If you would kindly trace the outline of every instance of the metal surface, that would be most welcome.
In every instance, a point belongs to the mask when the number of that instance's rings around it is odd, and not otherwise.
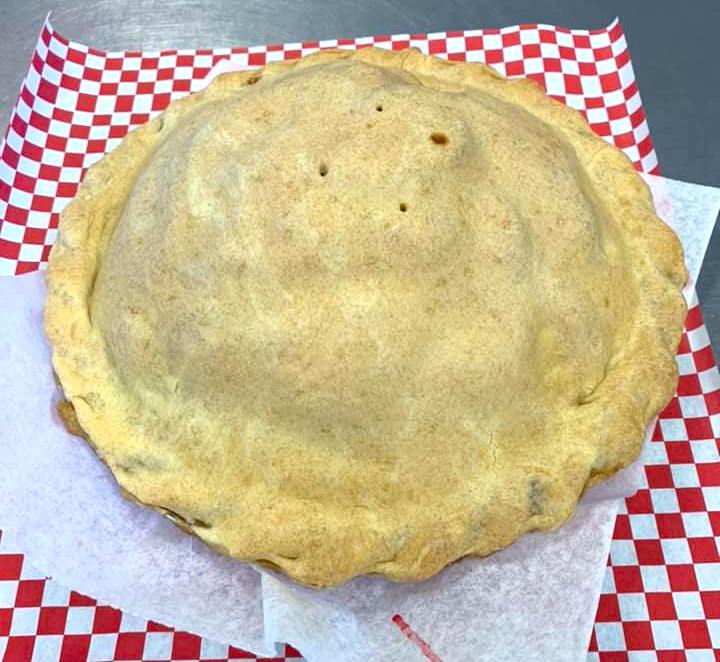
[[[522,23],[543,22],[581,28],[604,27],[618,14],[629,42],[635,70],[663,174],[683,180],[720,186],[720,61],[717,57],[717,27],[720,23],[720,1],[707,0],[690,3],[649,0],[620,1],[532,0],[447,0],[443,3],[432,0],[337,0],[329,4],[313,0],[247,0],[243,2],[199,0],[81,0],[53,3],[43,0],[0,0],[0,127],[6,123],[46,13],[53,9],[53,25],[66,37],[103,49],[116,50],[245,45],[399,32],[418,32],[500,26]],[[697,287],[714,347],[720,349],[720,232],[717,228]]]

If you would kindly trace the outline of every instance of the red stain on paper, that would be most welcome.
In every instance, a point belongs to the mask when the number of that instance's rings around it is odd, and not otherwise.
[[[395,614],[391,619],[393,622],[406,637],[417,646],[425,657],[432,662],[442,662],[441,658],[435,653],[433,651],[427,642],[422,639],[399,614]]]

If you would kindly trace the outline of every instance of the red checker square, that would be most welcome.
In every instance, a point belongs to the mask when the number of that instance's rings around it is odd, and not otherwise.
[[[448,53],[447,55],[447,59],[451,61],[466,61],[467,57],[466,53],[462,52],[455,52],[453,53]]]
[[[191,81],[186,79],[184,80],[179,80],[173,81],[172,89],[176,92],[189,92],[191,85]]]
[[[561,59],[571,60],[575,60],[576,58],[575,52],[573,48],[564,46],[560,46],[558,50],[559,50],[559,54]]]
[[[591,43],[589,35],[579,35],[575,34],[577,35],[573,35],[573,41],[576,48],[591,48]]]
[[[702,620],[680,620],[679,624],[684,646],[687,649],[708,649],[712,647],[706,621]]]
[[[698,395],[702,393],[700,382],[697,374],[691,374],[687,375],[680,375],[676,391],[679,396]]]
[[[119,610],[106,606],[98,606],[95,611],[92,632],[97,634],[100,633],[113,633],[119,631],[122,615]]]
[[[706,511],[706,507],[701,488],[677,488],[676,492],[679,505],[681,512],[699,512]]]
[[[91,639],[90,635],[69,635],[65,634],[63,638],[58,662],[75,662],[87,659]]]
[[[58,89],[57,86],[44,79],[41,79],[38,86],[37,95],[44,100],[50,103],[55,103],[57,96]]]
[[[241,649],[229,645],[228,654],[229,659],[237,659],[235,658],[255,660],[257,656]]]
[[[10,662],[22,662],[32,660],[35,636],[13,636],[8,638],[3,660]]]
[[[597,652],[598,648],[597,644],[597,640],[594,627],[591,631],[590,641],[588,645],[588,651],[591,652]]]
[[[601,652],[599,655],[600,662],[629,662],[629,658],[628,653],[624,652]]]
[[[506,63],[506,76],[522,76],[524,73],[524,62],[521,60]]]
[[[67,139],[63,137],[49,134],[46,139],[46,148],[58,151],[64,151],[66,147],[67,143]]]
[[[703,487],[713,487],[720,486],[720,462],[712,462],[708,463],[697,464],[696,467],[700,483]]]
[[[120,95],[116,98],[115,107],[115,112],[129,112],[132,110],[133,102],[133,97],[128,95]]]
[[[672,593],[659,593],[647,593],[645,596],[649,616],[651,620],[675,620],[677,615]]]
[[[692,538],[688,539],[688,543],[692,558],[694,563],[713,563],[720,562],[720,556],[717,545],[714,538],[710,537]]]
[[[686,418],[685,423],[688,434],[688,438],[692,440],[705,439],[713,439],[714,436],[709,417],[701,417],[699,418]]]
[[[407,40],[402,40],[398,41],[392,42],[392,49],[396,51],[408,49],[410,46],[410,42]]]
[[[720,390],[705,394],[705,403],[709,414],[713,414],[720,413]]]
[[[184,67],[193,66],[194,62],[194,56],[185,54],[186,55],[179,55],[176,60],[177,67]]]
[[[669,464],[693,464],[694,460],[689,442],[683,441],[666,442],[666,448]]]
[[[248,66],[264,66],[266,62],[266,53],[261,52],[259,53],[253,53],[249,54],[248,59]]]
[[[527,59],[532,58],[540,58],[541,54],[540,44],[527,44],[522,46],[523,58]]]
[[[53,198],[47,196],[33,195],[31,203],[31,210],[36,211],[44,212],[48,212],[52,211],[53,202]]]
[[[73,115],[71,111],[66,110],[56,107],[54,107],[52,111],[52,118],[58,121],[70,124],[73,122]]]
[[[95,110],[97,99],[95,96],[82,93],[78,95],[77,110],[87,112],[92,112]]]
[[[615,59],[618,69],[630,62],[630,57],[629,52],[626,50],[615,56]]]
[[[195,635],[185,632],[176,632],[173,638],[172,654],[172,658],[177,660],[196,659],[200,656],[201,638]]]
[[[154,92],[155,84],[152,82],[138,82],[136,93],[139,94],[151,94]]]
[[[206,48],[202,49],[197,49],[195,52],[197,56],[208,56],[213,54],[213,53],[212,49]]]
[[[46,230],[42,228],[36,228],[26,227],[24,231],[23,243],[27,244],[31,244],[40,245],[44,244],[46,234]]]
[[[707,345],[707,346],[697,351],[693,352],[693,357],[696,368],[699,371],[703,371],[712,368],[716,365],[714,359],[711,345]]]
[[[104,153],[106,148],[106,139],[97,139],[88,141],[87,148],[87,153]]]
[[[653,650],[654,644],[651,626],[649,621],[641,621],[639,622],[623,622],[623,628],[627,650]]]
[[[664,557],[661,544],[659,540],[636,540],[635,543],[636,554],[640,565],[664,565]]]
[[[37,580],[21,580],[18,584],[15,602],[15,607],[36,607],[41,605],[45,582],[42,578]]]
[[[80,90],[81,81],[79,78],[73,77],[66,74],[63,74],[60,81],[60,88],[76,91]]]
[[[302,54],[301,51],[297,50],[293,50],[291,51],[285,51],[284,58],[285,60],[289,60],[300,59]]]
[[[0,200],[7,201],[9,200],[10,195],[12,188],[10,185],[0,180]]]
[[[105,61],[104,65],[106,70],[118,70],[122,69],[123,61],[123,57],[108,57]]]
[[[42,59],[37,51],[33,55],[31,60],[31,64],[33,68],[38,72],[36,73],[42,74],[43,64]]]
[[[39,262],[32,262],[18,261],[16,265],[15,275],[20,275],[33,272],[39,269]]]
[[[60,634],[64,633],[68,610],[67,607],[41,607],[38,620],[37,631],[37,635],[47,635]]]
[[[12,118],[11,123],[12,128],[19,136],[24,137],[26,133],[27,128],[27,124],[19,115],[15,114]]]
[[[120,138],[124,137],[127,133],[129,129],[127,126],[123,126],[117,125],[119,126],[112,126],[109,131],[109,138]]]
[[[629,514],[645,514],[653,512],[653,508],[649,490],[645,489],[640,489],[632,496],[625,499]]]
[[[667,650],[665,651],[656,651],[657,659],[658,662],[687,662],[687,659],[685,655],[684,651],[678,650]]]
[[[4,239],[0,239],[0,257],[12,260],[17,260],[19,256],[20,244],[10,242]]]
[[[596,622],[617,622],[621,621],[618,599],[616,594],[600,594],[596,616]]]
[[[159,80],[168,80],[173,78],[174,69],[169,68],[158,69],[156,79]]]
[[[545,29],[540,29],[539,32],[540,43],[556,43],[556,35],[554,31]]]
[[[169,632],[173,631],[173,628],[169,627],[157,622],[153,621],[148,621],[146,627],[148,632]]]
[[[485,63],[490,64],[497,64],[503,62],[504,58],[503,51],[498,49],[490,49],[485,51],[484,55],[484,59]]]
[[[622,30],[619,23],[615,24],[608,32],[609,37],[612,42],[617,42],[623,35]]]
[[[597,68],[594,62],[578,62],[580,76],[593,76],[597,75]]]
[[[667,570],[671,588],[674,592],[683,591],[698,591],[697,581],[692,564],[679,564],[677,565],[668,565]]]
[[[155,57],[143,57],[141,61],[141,66],[140,64],[141,69],[148,70],[156,69],[159,64],[159,58]]]
[[[503,47],[508,47],[515,46],[520,44],[520,33],[521,32],[517,31],[502,33],[501,38]]]
[[[92,126],[107,126],[111,125],[112,121],[112,115],[106,114],[96,114],[92,119]]]
[[[546,72],[561,72],[561,60],[557,58],[545,58],[543,61],[543,67]]]
[[[465,42],[466,50],[483,50],[483,36],[465,36]]]
[[[86,59],[86,53],[75,49],[70,48],[72,49],[68,49],[66,56],[66,60],[78,64],[83,64]]]
[[[5,637],[9,635],[10,631],[13,612],[12,608],[0,608],[0,637]]]
[[[102,80],[103,70],[87,67],[85,67],[83,73],[83,79],[88,80],[95,82],[98,82]]]
[[[618,134],[613,137],[613,141],[616,146],[621,149],[633,146],[635,143],[635,138],[633,132],[626,132],[628,133]]]
[[[597,48],[593,49],[593,56],[596,61],[601,60],[612,58],[612,49],[609,47],[603,47],[601,48]]]
[[[720,619],[720,591],[708,591],[704,592],[701,592],[700,595],[703,606],[705,616],[709,619]]]
[[[120,76],[120,82],[137,82],[139,75],[138,70],[123,70]]]
[[[81,125],[73,125],[70,130],[70,137],[75,138],[82,138],[84,139],[88,137],[90,132],[90,127]]]
[[[152,111],[161,111],[165,109],[169,104],[171,100],[171,95],[168,93],[162,93],[154,96],[152,103]]]
[[[432,54],[444,53],[447,49],[447,44],[445,39],[436,39],[434,40],[429,40],[428,45],[429,53]]]
[[[611,120],[616,120],[625,117],[627,114],[627,107],[623,104],[611,106],[607,107],[608,118]]]
[[[145,643],[145,632],[122,632],[118,634],[114,660],[142,660]]]
[[[659,416],[662,418],[682,418],[682,411],[677,397],[673,397]]]
[[[149,113],[135,113],[130,116],[130,125],[136,125],[143,124],[148,121],[149,117]]]
[[[58,184],[56,196],[60,197],[73,198],[77,190],[77,183],[64,182]]]
[[[69,606],[94,606],[97,604],[96,600],[74,591],[71,591],[69,598]]]
[[[688,311],[685,322],[685,327],[687,331],[693,330],[702,326],[703,322],[701,310],[699,306],[695,306]]]
[[[50,253],[52,246],[50,245],[46,245],[45,247],[44,245],[41,255],[41,261],[46,262],[48,261]]]
[[[20,225],[25,225],[28,217],[28,211],[10,204],[8,204],[5,216],[5,220],[7,220]],[[2,254],[2,248],[0,248],[0,253],[4,258],[9,256]],[[1,245],[4,240],[0,240],[0,247]]]
[[[285,647],[285,656],[288,657],[302,657],[302,655],[299,651],[288,644],[286,644]]]
[[[25,175],[20,172],[16,172],[14,179],[13,186],[18,189],[27,192],[32,193],[35,188],[35,178]]]
[[[84,154],[80,153],[66,153],[63,159],[63,165],[66,167],[72,167],[79,168],[83,167],[84,159]]]
[[[615,581],[616,589],[617,593],[639,593],[643,592],[643,588],[642,579],[639,567],[635,566],[618,566],[612,568]]]
[[[601,74],[599,77],[601,88],[604,92],[608,92],[617,90],[621,88],[621,84],[619,76],[617,72],[611,72],[607,74]]]
[[[617,514],[613,535],[613,539],[619,540],[626,539],[632,539],[632,534],[628,516],[624,514]]]
[[[671,488],[673,485],[671,469],[668,465],[646,465],[645,471],[649,487],[653,489]]]
[[[20,155],[16,152],[6,143],[0,156],[0,160],[4,162],[8,165],[13,169],[17,167]]]
[[[642,124],[645,119],[645,115],[642,106],[635,111],[629,115],[632,127],[636,128]]]
[[[682,517],[680,513],[660,513],[655,515],[656,524],[660,538],[664,539],[675,538],[686,538]]]

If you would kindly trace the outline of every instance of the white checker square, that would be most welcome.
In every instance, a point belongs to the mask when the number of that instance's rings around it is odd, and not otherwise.
[[[595,62],[595,57],[592,49],[586,48],[575,48],[575,56],[577,61],[583,63],[590,63]]]
[[[324,40],[321,40],[318,42],[321,49],[326,48],[336,48],[338,43],[337,39],[328,39]]]
[[[128,612],[122,612],[122,617],[119,632],[132,632],[145,631],[147,624],[147,620],[134,615]]]
[[[66,149],[67,153],[72,153],[76,154],[85,153],[87,148],[87,139],[83,138],[68,138],[66,145]]]
[[[548,94],[554,94],[563,95],[565,92],[565,82],[562,74],[557,72],[549,72],[545,74],[545,81]]]
[[[632,540],[612,540],[610,551],[611,561],[613,566],[620,566],[637,565],[638,561],[635,546]]]
[[[656,650],[682,650],[684,647],[678,622],[674,620],[668,621],[651,621],[651,627]]]
[[[705,616],[703,606],[698,592],[674,592],[673,598],[677,614],[679,620],[704,620]]]
[[[501,35],[497,34],[488,34],[483,36],[483,47],[485,51],[490,50],[495,50],[502,49],[503,44]]]
[[[617,596],[621,618],[624,621],[645,621],[649,620],[649,616],[645,596],[643,593],[622,593]]]
[[[181,66],[174,69],[174,77],[176,80],[191,79],[193,76],[193,71],[192,67],[185,66]]]
[[[541,59],[537,58],[530,58],[524,60],[524,71],[526,75],[532,74],[543,73],[544,71],[544,67]]]
[[[41,79],[40,75],[32,65],[28,69],[24,82],[24,85],[34,96],[37,92]]]
[[[70,166],[62,168],[60,177],[60,181],[66,183],[79,183],[81,179],[82,173],[82,168],[76,167],[68,167]]]
[[[49,123],[49,127],[48,129],[49,133],[55,136],[66,138],[70,136],[71,126],[69,123],[60,121],[55,119],[51,119]]]
[[[47,134],[44,132],[39,130],[32,126],[28,126],[26,130],[25,140],[29,141],[34,145],[41,147],[45,146],[47,138]]]
[[[445,32],[432,32],[427,34],[427,40],[434,40],[445,39],[448,33]],[[367,38],[359,38],[355,40],[357,44],[366,43],[360,40]]]
[[[674,485],[679,488],[692,487],[697,487],[700,483],[695,465],[687,464],[675,464],[670,466]]]
[[[157,77],[157,71],[153,69],[141,69],[138,74],[138,82],[153,82]]]
[[[59,659],[63,639],[62,635],[44,635],[35,638],[32,658],[34,662],[51,662]]]
[[[3,257],[0,257],[0,275],[4,276],[13,275],[15,274],[16,266],[16,260]]]
[[[44,179],[37,179],[35,187],[35,194],[50,197],[55,197],[57,193],[58,182],[56,182]]]
[[[720,563],[699,563],[701,564],[696,564],[694,568],[698,584],[699,590],[704,591],[716,591],[720,590]]]
[[[42,258],[43,245],[31,244],[22,244],[20,247],[18,259],[21,261],[32,262],[39,262]]]
[[[212,55],[196,55],[194,59],[194,67],[199,68],[210,68],[212,65]],[[263,47],[262,52],[266,49]]]
[[[143,94],[135,96],[133,103],[133,112],[140,113],[149,113],[152,109],[153,95]]]
[[[687,431],[683,419],[671,418],[666,418],[659,421],[664,440],[667,441],[688,440]]]
[[[47,230],[45,238],[45,245],[53,245],[57,238],[58,230],[55,228],[51,228]]]
[[[5,142],[17,153],[21,153],[24,140],[11,128],[10,129],[5,137]]]
[[[666,566],[641,566],[640,570],[642,578],[644,590],[649,593],[652,592],[668,592],[670,588],[669,580]]]
[[[616,62],[611,59],[607,59],[603,60],[598,60],[596,63],[596,67],[598,75],[603,75],[616,72],[617,70]]]
[[[716,662],[716,658],[714,652],[708,649],[690,649],[685,652],[685,658],[686,662]]]
[[[65,630],[65,634],[86,634],[92,632],[95,612],[95,607],[72,607],[68,609]],[[54,583],[56,582],[48,582],[46,586]]]
[[[693,351],[697,351],[709,345],[710,343],[709,337],[705,325],[703,325],[687,332],[688,341]]]
[[[514,45],[503,48],[503,57],[506,62],[518,61],[523,59],[523,54],[521,45]]]
[[[4,660],[5,658],[5,654],[8,641],[8,637],[0,637],[0,660]]]
[[[645,444],[643,448],[642,454],[645,464],[666,465],[668,462],[667,451],[664,443],[660,442],[654,442],[650,442]]]
[[[102,77],[101,79],[103,83],[120,83],[122,75],[122,71],[117,69],[107,69],[102,72]]]
[[[23,120],[23,121],[28,122],[32,112],[32,108],[26,104],[22,98],[19,98],[16,105],[15,110],[15,114]]]
[[[650,495],[653,506],[653,511],[656,513],[672,513],[679,512],[679,507],[676,490],[670,488],[664,488],[660,489],[653,489],[650,491]]]
[[[629,662],[657,662],[657,656],[655,652],[649,651],[628,651],[628,658]]]
[[[616,593],[616,588],[612,568],[606,567],[603,578],[601,589],[601,593],[606,594],[612,594]]]
[[[659,535],[654,515],[650,514],[636,514],[629,516],[633,537],[637,540],[657,539]]]
[[[40,163],[21,155],[18,161],[17,171],[25,175],[36,178],[39,174],[40,168]],[[2,166],[5,164],[0,164],[0,172],[2,172]],[[12,178],[7,182],[12,185]],[[1,173],[0,178],[2,177]]]
[[[156,94],[161,94],[168,93],[172,92],[173,81],[169,79],[164,79],[156,82],[154,88]],[[268,53],[268,61],[273,61],[269,56],[272,54]],[[279,53],[276,54],[280,55]]]
[[[84,167],[88,168],[96,163],[103,158],[104,154],[96,152],[86,154],[84,160]],[[62,199],[62,203],[63,207],[68,201],[68,199]],[[54,211],[59,211],[55,208],[54,206]]]
[[[626,88],[634,82],[635,78],[632,66],[629,62],[618,69],[618,74],[622,87]]]
[[[81,65],[70,60],[66,60],[63,64],[63,72],[69,76],[76,78],[82,78],[84,74],[84,67]]]
[[[282,51],[271,51],[266,54],[266,63],[284,61],[284,55]],[[383,43],[378,46],[386,49],[390,49],[391,45]],[[315,52],[320,49],[311,49]],[[160,82],[165,82],[164,80]]]
[[[69,604],[70,591],[59,583],[54,581],[50,581],[45,583],[41,606],[46,607],[52,606],[56,607],[60,606],[65,607]]]
[[[718,462],[718,449],[715,439],[711,440],[698,440],[690,441],[691,450],[696,464]]]
[[[569,106],[578,110],[585,110],[585,98],[583,95],[571,94],[565,94],[565,104]]]
[[[25,226],[16,224],[6,220],[0,226],[0,239],[1,239],[15,243],[22,243],[25,231]]]
[[[46,63],[45,63],[42,69],[42,78],[54,85],[57,86],[60,84],[62,73],[58,71],[53,67]]]
[[[711,415],[710,418],[711,426],[713,433],[714,438],[720,438],[720,415]]]
[[[622,90],[616,90],[612,91],[603,93],[603,99],[604,103],[608,106],[615,106],[624,105],[625,101],[625,97]]]
[[[87,657],[87,662],[101,662],[113,659],[117,641],[117,634],[94,634],[91,639]]]
[[[422,53],[426,55],[429,53],[429,49],[427,40],[411,39],[410,42],[410,47],[419,49]],[[353,50],[356,48],[353,46],[346,47],[351,50]]]
[[[465,39],[462,37],[451,37],[446,39],[446,51],[449,53],[456,53],[465,51]]]
[[[164,54],[159,57],[158,64],[158,69],[174,68],[177,62],[177,58],[175,54]]]
[[[712,486],[710,487],[704,487],[703,492],[704,500],[708,511],[720,511],[720,486]]]
[[[49,223],[49,215],[45,212],[31,211],[28,212],[26,227],[35,228],[47,228]]]
[[[42,161],[45,164],[55,166],[62,166],[64,159],[64,153],[60,151],[52,149],[47,148],[43,150]]]
[[[583,94],[589,97],[599,97],[602,93],[602,89],[598,78],[594,76],[583,76],[581,79]]]
[[[535,29],[524,29],[520,31],[520,41],[522,45],[536,44],[540,44],[540,37],[539,30]]]
[[[553,43],[540,43],[540,53],[542,58],[549,58],[556,59],[560,57],[559,49],[558,45]]]
[[[621,651],[625,650],[625,644],[624,635],[621,623],[600,622],[595,624],[594,629],[595,629],[596,639],[599,651]]]
[[[8,165],[4,161],[0,161],[0,180],[12,186],[14,180],[15,170]],[[19,160],[26,159],[22,155]]]
[[[625,116],[609,122],[612,135],[619,135],[631,132],[633,129],[633,127],[629,117]]]
[[[676,361],[680,375],[687,375],[696,372],[693,358],[691,352],[686,354],[680,354],[676,356]]]
[[[708,393],[720,389],[720,373],[717,367],[714,367],[707,370],[702,371],[698,373],[700,384],[703,392]]]
[[[720,620],[714,619],[707,620],[707,625],[710,637],[711,643],[713,648],[720,649]]]
[[[95,109],[96,114],[112,114],[115,107],[116,100],[115,96],[100,95],[97,99]]]
[[[0,582],[0,608],[14,607],[18,583],[18,582],[14,580],[4,580]]]
[[[578,62],[574,60],[570,60],[562,59],[561,62],[561,70],[564,74],[573,75],[579,75],[580,70]]]
[[[667,565],[682,564],[692,563],[692,558],[687,539],[681,538],[676,538],[672,539],[664,539],[660,541],[665,561]]]
[[[16,188],[12,188],[10,192],[8,203],[12,205],[25,209],[29,208],[32,198],[32,194],[26,192]]]
[[[79,91],[84,94],[95,95],[99,94],[101,85],[101,81],[88,80],[86,79],[82,81],[81,86]]]
[[[13,614],[10,632],[10,636],[36,635],[39,613],[39,607],[34,607],[30,608],[26,607],[19,608],[13,609]]]
[[[614,41],[610,44],[613,55],[617,56],[627,50],[627,43],[623,34],[618,39]]]
[[[67,205],[70,202],[71,198],[54,198],[52,202],[52,213],[60,213]],[[47,221],[46,224],[47,227]]]
[[[201,648],[200,657],[205,659],[210,658],[218,659],[221,658],[226,658],[228,655],[228,646],[215,641],[203,638],[201,641]]]
[[[145,641],[143,655],[143,659],[148,661],[163,660],[171,660],[172,646],[174,633],[170,632],[148,632],[145,636]]]
[[[600,662],[599,653],[595,652],[588,652],[587,655],[586,662]]]
[[[137,83],[132,81],[124,81],[119,83],[118,84],[118,95],[135,95],[137,92]]]
[[[556,32],[556,40],[559,46],[568,47],[572,48],[574,46],[573,35],[567,32]]]

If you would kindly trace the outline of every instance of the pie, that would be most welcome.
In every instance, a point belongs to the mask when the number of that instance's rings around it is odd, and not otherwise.
[[[63,215],[47,273],[46,327],[68,417],[92,445],[129,496],[168,515],[222,554],[278,568],[300,582],[324,588],[368,572],[403,581],[424,579],[460,557],[491,554],[529,531],[555,529],[569,519],[583,490],[637,458],[647,425],[671,396],[676,383],[675,355],[686,310],[681,290],[687,277],[678,238],[657,218],[647,187],[622,153],[593,134],[579,113],[551,99],[531,80],[507,80],[481,64],[445,62],[416,52],[367,49],[356,52],[326,51],[299,61],[218,77],[207,90],[172,103],[164,113],[132,132],[89,173]]]

